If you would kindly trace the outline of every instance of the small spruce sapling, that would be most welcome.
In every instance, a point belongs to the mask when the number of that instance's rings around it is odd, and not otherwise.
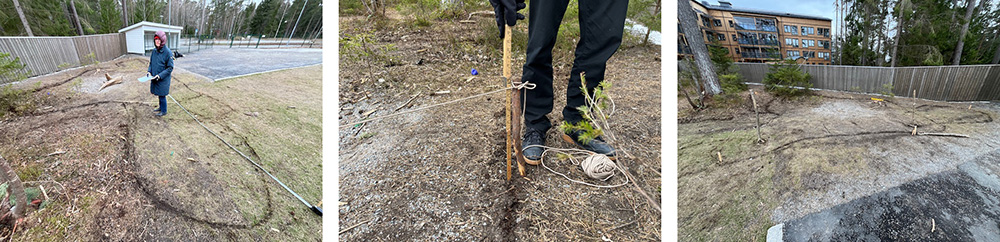
[[[564,133],[573,133],[581,130],[580,140],[583,144],[587,144],[593,140],[604,135],[603,127],[607,127],[607,118],[609,118],[609,114],[604,112],[613,104],[608,104],[612,102],[605,92],[612,85],[610,81],[605,80],[599,83],[594,89],[592,94],[586,89],[586,81],[584,73],[581,73],[581,90],[586,99],[586,104],[578,107],[577,108],[583,118],[583,120],[574,124],[564,121],[560,127]]]

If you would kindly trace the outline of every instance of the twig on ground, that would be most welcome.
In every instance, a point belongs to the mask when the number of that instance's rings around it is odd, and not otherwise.
[[[937,136],[957,137],[967,138],[969,137],[968,135],[951,133],[918,133],[918,135]]]
[[[344,229],[338,232],[340,233],[337,234],[341,234],[350,230],[361,225],[374,221],[374,219],[370,219],[370,220],[363,222],[359,223]]]
[[[634,220],[633,221],[620,225],[617,226],[607,231],[611,231],[619,229],[636,223],[638,221]]]
[[[410,98],[410,99],[400,106],[394,109],[392,112],[396,112],[406,106],[416,98],[419,96],[419,93],[415,94]]]

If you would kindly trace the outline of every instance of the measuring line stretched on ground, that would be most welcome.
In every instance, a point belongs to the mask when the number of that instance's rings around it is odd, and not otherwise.
[[[286,185],[260,165],[247,156],[206,126],[204,124],[172,97],[172,95],[167,95],[175,104],[183,110],[202,127],[225,144],[230,148],[235,151],[245,159],[268,175],[269,177],[280,185],[287,191],[295,197],[317,215],[322,216],[322,209],[308,202],[295,192],[288,187]]]
[[[535,88],[535,84],[527,82],[525,82],[520,85],[502,88],[492,91],[461,98],[440,103],[428,105],[423,107],[413,109],[400,112],[377,117],[373,118],[365,119],[360,121],[349,123],[339,125],[339,129],[350,127],[355,125],[369,122],[377,120],[409,113],[451,104],[457,102],[471,99],[496,93],[504,91],[511,89],[528,89],[530,90]]]

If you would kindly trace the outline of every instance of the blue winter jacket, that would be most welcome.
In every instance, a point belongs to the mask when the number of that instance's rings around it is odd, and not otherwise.
[[[174,66],[172,58],[173,55],[171,50],[168,47],[164,46],[158,50],[154,49],[151,54],[148,72],[154,76],[159,75],[159,80],[150,80],[150,92],[155,95],[160,96],[165,96],[169,94],[170,83],[172,71]]]

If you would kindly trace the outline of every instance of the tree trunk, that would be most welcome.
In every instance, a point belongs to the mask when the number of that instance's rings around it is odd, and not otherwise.
[[[121,4],[122,12],[121,10],[122,18],[122,28],[127,27],[129,22],[128,19],[127,15],[128,13],[126,5],[126,0],[120,0]]]
[[[964,19],[963,25],[953,58],[952,65],[959,65],[961,59],[964,46],[964,38],[966,37],[973,13],[976,6],[975,4],[976,0],[969,0],[966,7],[967,9]]]
[[[72,14],[74,19],[75,25],[78,35],[84,35],[84,32],[80,23],[79,17],[75,6],[75,0],[70,0],[70,7],[72,11]]]
[[[17,12],[24,27],[26,32],[27,32],[28,36],[34,36],[28,23],[21,7],[18,0],[13,0],[14,5]]]
[[[11,168],[6,160],[0,155],[0,179],[2,179],[8,183],[9,194],[16,199],[12,217],[16,220],[23,217],[27,206],[27,200],[22,183],[15,171]],[[7,202],[5,201],[0,201],[1,202]]]
[[[902,16],[903,14],[902,1],[906,0],[901,0],[897,5],[897,10],[896,31],[895,38],[891,55],[891,60],[890,67],[895,67],[897,63],[897,52],[901,39],[902,22],[903,20]]]
[[[202,0],[203,4],[201,14],[201,19],[199,25],[199,27],[196,33],[196,35],[202,35],[200,34],[206,32],[204,28],[204,20],[205,12],[207,8],[207,0]]]
[[[703,34],[697,23],[697,17],[688,0],[678,0],[678,15],[683,32],[695,58],[695,63],[705,85],[706,94],[715,95],[722,93],[721,87],[713,64],[710,59],[708,49],[704,42]]]

